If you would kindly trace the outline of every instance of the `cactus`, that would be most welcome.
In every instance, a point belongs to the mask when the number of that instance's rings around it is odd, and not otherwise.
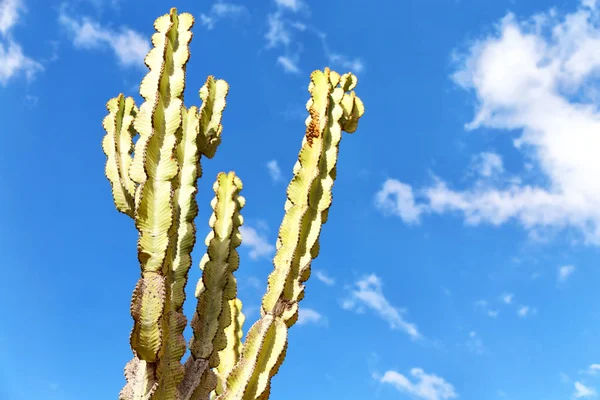
[[[350,73],[341,75],[328,69],[314,71],[310,77],[306,132],[287,192],[284,217],[279,231],[273,270],[268,279],[268,289],[262,300],[261,317],[251,327],[242,343],[243,316],[234,273],[239,265],[238,247],[242,240],[239,229],[243,222],[241,211],[246,201],[240,194],[242,182],[234,172],[220,173],[214,185],[215,197],[211,203],[213,213],[209,222],[210,230],[205,242],[207,250],[199,265],[203,272],[196,289],[197,306],[191,322],[193,336],[189,344],[191,356],[182,364],[186,346],[183,331],[188,322],[183,313],[186,285],[196,233],[194,221],[199,209],[195,199],[198,178],[202,176],[201,157],[213,158],[221,141],[221,120],[229,87],[225,81],[209,76],[199,93],[203,106],[186,108],[182,101],[193,19],[189,13],[179,14],[175,8],[156,20],[151,49],[144,61],[150,71],[141,82],[140,93],[144,100],[138,110],[133,99],[122,94],[108,101],[103,126],[106,132],[102,145],[107,161],[105,171],[110,183],[117,210],[131,217],[139,233],[138,252],[141,274],[132,295],[131,312],[134,322],[130,337],[133,358],[125,366],[126,384],[119,394],[121,400],[197,400],[210,399],[227,400],[268,399],[272,379],[285,358],[288,330],[297,320],[299,303],[304,296],[304,284],[309,277],[311,261],[318,256],[320,231],[327,218],[332,199],[331,191],[336,175],[336,162],[342,130],[352,134],[365,109],[353,90],[358,80]]]

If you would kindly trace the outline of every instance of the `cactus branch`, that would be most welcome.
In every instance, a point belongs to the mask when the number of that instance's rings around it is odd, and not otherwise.
[[[132,97],[125,98],[121,93],[119,97],[110,99],[106,106],[109,113],[103,120],[103,126],[107,133],[104,137],[102,143],[103,150],[107,158],[105,173],[111,184],[113,197],[117,210],[133,218],[134,214],[134,198],[136,185],[129,177],[128,170],[132,160],[131,155],[133,151],[133,138],[136,134],[133,128],[132,124],[138,110]]]
[[[233,274],[239,266],[239,258],[236,248],[242,243],[239,228],[243,223],[243,219],[239,212],[246,202],[239,194],[242,188],[242,181],[231,171],[228,175],[220,172],[214,185],[215,197],[211,203],[214,211],[209,222],[211,229],[206,239],[207,251],[200,263],[203,274],[196,287],[197,307],[191,325],[193,329],[193,337],[190,344],[191,357],[194,361],[201,360],[207,360],[211,368],[219,366],[219,352],[227,348],[227,338],[225,329],[232,324],[232,315],[230,309],[230,302],[236,300],[237,290]],[[193,394],[192,399],[201,398]],[[197,382],[199,386],[204,386],[201,382]]]
[[[306,121],[307,128],[298,160],[293,169],[294,176],[287,190],[286,212],[280,228],[273,270],[269,277],[267,291],[262,302],[261,319],[250,328],[244,346],[241,358],[227,378],[226,391],[217,398],[221,400],[234,400],[267,398],[270,387],[270,380],[277,372],[285,356],[288,328],[296,322],[298,315],[298,302],[304,297],[304,282],[309,278],[311,261],[318,255],[318,241],[322,224],[325,222],[332,199],[331,192],[335,177],[337,157],[342,129],[354,130],[365,109],[353,92],[345,93],[355,87],[356,79],[351,73],[342,76],[327,69],[311,73],[309,88],[311,97],[307,104],[309,115]]]
[[[141,136],[136,143],[133,161],[129,173],[132,180],[139,184],[135,194],[135,224],[139,232],[138,253],[141,269],[141,277],[134,292],[131,309],[134,325],[130,339],[131,346],[136,357],[145,363],[137,363],[138,367],[144,366],[149,371],[146,378],[154,383],[150,395],[152,399],[174,399],[177,384],[183,379],[183,367],[179,361],[185,351],[185,342],[181,334],[187,322],[177,307],[181,299],[174,291],[174,284],[183,279],[177,271],[173,271],[172,253],[177,242],[177,219],[175,193],[179,168],[177,157],[178,141],[181,137],[185,67],[189,57],[188,45],[191,38],[190,29],[194,21],[190,14],[178,14],[174,8],[170,13],[157,19],[155,23],[156,32],[152,37],[153,47],[144,60],[150,70],[141,83],[140,92],[145,101],[134,121],[134,126]]]

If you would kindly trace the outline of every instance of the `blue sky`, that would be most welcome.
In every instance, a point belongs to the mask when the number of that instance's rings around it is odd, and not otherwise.
[[[516,0],[449,0],[361,1],[269,0],[249,2],[195,1],[148,2],[117,0],[0,0],[0,72],[1,108],[0,201],[3,313],[0,328],[0,399],[88,400],[115,398],[124,383],[123,368],[131,356],[128,339],[132,323],[128,305],[138,274],[135,230],[131,220],[116,211],[104,172],[105,158],[101,148],[106,101],[121,92],[140,100],[136,87],[147,71],[143,64],[154,20],[173,6],[196,17],[186,89],[186,106],[199,105],[198,91],[209,73],[228,80],[231,88],[223,122],[223,142],[213,160],[205,161],[199,191],[198,239],[189,283],[191,295],[197,279],[211,212],[212,184],[219,171],[235,170],[244,182],[245,222],[238,280],[246,318],[245,330],[256,320],[283,211],[286,187],[301,144],[309,72],[327,66],[359,75],[357,90],[367,109],[357,132],[342,139],[332,210],[321,238],[321,252],[314,264],[298,324],[290,330],[288,357],[272,385],[272,399],[466,399],[546,400],[591,399],[600,397],[600,330],[598,249],[600,245],[600,97],[600,6],[596,1]],[[195,304],[190,295],[184,311],[190,316]]]

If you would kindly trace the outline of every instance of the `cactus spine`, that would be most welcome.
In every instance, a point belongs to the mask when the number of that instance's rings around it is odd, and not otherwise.
[[[203,106],[186,108],[182,101],[193,19],[189,13],[178,14],[175,8],[155,21],[156,32],[152,37],[153,47],[144,60],[150,71],[141,82],[140,93],[144,100],[138,110],[132,98],[120,95],[107,102],[108,115],[102,120],[105,131],[102,147],[107,159],[105,171],[110,182],[116,209],[132,218],[139,233],[138,252],[141,274],[132,295],[131,312],[134,322],[130,338],[133,358],[125,367],[126,384],[119,395],[121,400],[231,400],[268,399],[270,383],[284,359],[287,346],[287,330],[297,321],[299,301],[304,297],[304,282],[309,278],[311,261],[318,256],[320,229],[327,219],[342,130],[352,134],[365,109],[353,90],[358,80],[350,73],[341,75],[327,69],[311,73],[306,130],[298,160],[293,169],[294,176],[287,190],[286,211],[279,232],[273,272],[269,276],[267,292],[263,298],[260,319],[253,325],[242,344],[243,317],[234,274],[239,265],[238,247],[242,239],[238,228],[244,223],[240,213],[246,201],[240,194],[242,182],[233,172],[219,174],[214,185],[213,213],[209,222],[211,230],[205,240],[207,250],[199,265],[203,272],[196,289],[197,306],[191,322],[193,337],[189,345],[191,356],[182,364],[186,346],[183,331],[188,322],[182,311],[196,230],[194,222],[198,209],[195,198],[198,178],[202,176],[201,157],[213,158],[221,141],[221,120],[229,87],[226,82],[209,76],[199,93]]]

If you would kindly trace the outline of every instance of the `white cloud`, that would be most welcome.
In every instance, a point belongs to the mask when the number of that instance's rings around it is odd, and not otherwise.
[[[226,18],[231,18],[235,19],[249,11],[244,6],[232,3],[228,3],[223,1],[219,1],[213,4],[208,14],[204,13],[200,13],[200,24],[204,26],[209,30],[213,29],[216,23],[220,20]]]
[[[416,380],[413,382],[405,376],[395,371],[388,371],[380,378],[380,382],[384,383],[388,383],[392,385],[400,392],[413,396],[418,399],[427,400],[445,400],[459,397],[452,384],[449,383],[443,378],[433,374],[427,374],[420,368],[412,368],[409,374]]]
[[[352,72],[356,74],[363,72],[364,68],[364,64],[362,60],[358,58],[350,58],[344,55],[336,53],[330,53],[328,57],[329,62],[340,67],[345,70],[344,72],[348,71]]]
[[[298,11],[307,6],[300,0],[275,0],[276,4],[281,8],[283,8],[289,10],[293,12],[298,12]]]
[[[487,315],[492,318],[496,318],[498,316],[499,312],[500,311],[496,310],[490,309],[489,304],[487,301],[483,300],[479,300],[475,302],[475,306],[479,308]]]
[[[0,42],[0,82],[3,86],[7,84],[9,80],[15,76],[20,72],[24,72],[27,79],[33,79],[36,73],[44,69],[42,65],[24,54],[20,45],[12,40],[9,40],[5,43]]]
[[[364,62],[359,58],[352,58],[342,54],[335,52],[331,51],[327,42],[327,35],[323,32],[315,29],[316,33],[321,40],[323,50],[329,62],[333,65],[343,69],[357,74],[364,71]]]
[[[600,372],[600,364],[591,364],[588,368],[588,373],[589,373],[593,375],[599,374],[597,373]]]
[[[350,296],[343,301],[342,308],[349,310],[355,310],[362,313],[366,307],[374,311],[383,319],[388,322],[392,329],[399,329],[405,332],[413,339],[420,338],[421,336],[415,324],[407,322],[402,315],[405,311],[393,307],[385,297],[382,291],[382,282],[378,276],[371,274],[359,280],[355,283],[356,289],[350,291]]]
[[[23,4],[21,0],[2,0],[0,3],[0,32],[3,36],[7,35],[12,28],[17,24],[19,17],[19,12],[24,10]]]
[[[490,152],[481,152],[475,159],[476,167],[478,174],[484,177],[490,177],[496,174],[502,173],[504,169],[502,159],[498,154]]]
[[[335,284],[335,280],[327,275],[324,271],[316,270],[315,273],[315,277],[326,285],[328,286],[332,286]]]
[[[277,47],[280,45],[289,46],[291,42],[292,38],[291,34],[280,12],[276,12],[267,15],[267,20],[268,30],[265,36],[267,40],[267,48],[273,48]]]
[[[517,315],[522,318],[527,318],[528,316],[537,314],[537,309],[529,306],[524,305],[520,305],[517,310]]]
[[[311,323],[318,323],[323,321],[323,317],[320,313],[313,309],[300,307],[299,310],[298,319],[297,323],[300,325]]]
[[[270,160],[266,165],[269,173],[273,181],[280,181],[282,178],[282,176],[280,168],[276,160]]]
[[[277,59],[277,63],[283,67],[284,71],[290,73],[295,74],[299,74],[300,70],[297,64],[297,60],[293,60],[292,58],[285,56],[279,56]]]
[[[246,8],[243,6],[235,4],[222,2],[218,2],[213,5],[211,9],[214,14],[220,17],[236,16],[242,13],[246,12]]]
[[[477,355],[482,355],[486,354],[486,349],[481,338],[479,336],[475,331],[470,331],[466,342],[466,346],[468,350]]]
[[[514,294],[510,293],[504,293],[503,295],[502,293],[501,300],[506,304],[511,304],[514,298]]]
[[[566,265],[558,268],[557,278],[559,282],[563,282],[567,280],[572,274],[575,270],[575,267],[572,265]]]
[[[97,22],[87,17],[78,18],[74,18],[68,15],[63,9],[59,15],[59,22],[69,33],[72,37],[73,43],[75,47],[83,49],[94,49],[111,48],[122,66],[146,68],[144,64],[144,58],[150,50],[150,43],[144,36],[137,32],[125,27],[121,28],[118,32],[103,26]]]
[[[24,73],[27,79],[30,80],[34,78],[35,74],[43,70],[42,64],[25,55],[20,44],[13,39],[12,34],[12,29],[18,24],[21,14],[25,12],[25,8],[21,0],[0,0],[0,84],[5,87],[11,79],[15,77],[20,73]]]
[[[573,397],[576,398],[587,398],[596,397],[597,395],[595,389],[586,386],[582,383],[578,381],[574,383],[575,392],[574,390]]]
[[[381,210],[386,214],[390,214],[398,216],[407,224],[418,224],[420,215],[422,211],[422,207],[416,204],[413,192],[411,186],[394,179],[389,179],[384,182],[382,189],[375,194],[375,204],[377,208]]]
[[[472,45],[466,56],[458,56],[459,66],[453,78],[458,85],[474,94],[478,104],[475,116],[466,129],[488,128],[506,131],[506,135],[518,135],[513,142],[515,148],[522,153],[524,161],[535,166],[544,177],[543,184],[508,181],[501,185],[483,180],[469,189],[451,189],[442,179],[418,192],[423,198],[422,212],[435,213],[460,212],[468,224],[490,223],[496,225],[515,220],[531,232],[552,229],[575,228],[587,243],[600,244],[600,209],[596,206],[600,201],[600,158],[597,153],[600,143],[600,110],[595,104],[600,95],[600,91],[594,83],[600,72],[600,27],[598,23],[600,11],[596,2],[587,1],[572,12],[561,17],[556,11],[549,11],[522,21],[510,13],[498,23],[494,33],[483,38]]]
[[[275,250],[275,246],[269,243],[265,236],[261,235],[257,230],[251,227],[247,226],[240,226],[240,231],[242,238],[242,246],[249,247],[250,249],[250,257],[255,260],[262,257],[269,257]]]
[[[301,42],[293,36],[297,32],[314,34],[321,40],[323,51],[329,63],[344,70],[359,73],[364,71],[364,62],[359,58],[352,58],[339,53],[330,51],[327,42],[325,33],[316,28],[298,20],[291,21],[283,16],[283,10],[290,10],[295,12],[307,7],[304,3],[298,0],[275,0],[278,6],[277,11],[267,14],[267,32],[265,36],[267,43],[267,48],[271,49],[280,48],[284,48],[284,54],[278,56],[277,63],[283,67],[285,72],[298,74],[300,71],[298,65],[300,57],[299,52],[303,47]],[[291,47],[297,47],[294,52]]]

